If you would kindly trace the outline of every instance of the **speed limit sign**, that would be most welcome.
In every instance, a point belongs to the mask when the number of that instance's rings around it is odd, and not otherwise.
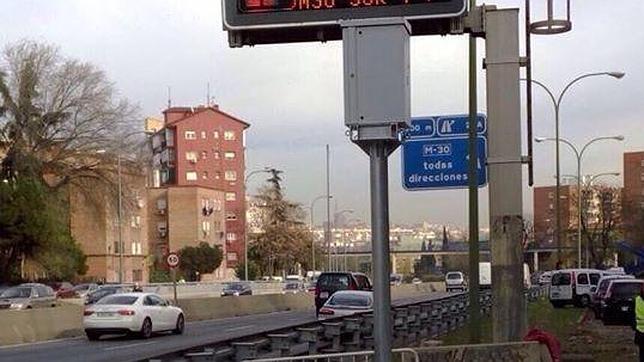
[[[168,267],[172,268],[176,268],[179,264],[179,257],[176,253],[172,252],[168,254],[166,260]]]

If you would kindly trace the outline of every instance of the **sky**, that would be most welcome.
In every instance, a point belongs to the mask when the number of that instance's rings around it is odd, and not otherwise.
[[[159,116],[167,103],[169,86],[173,105],[193,106],[205,103],[209,84],[211,96],[221,109],[251,123],[247,136],[247,169],[251,170],[268,166],[283,170],[287,196],[307,207],[314,198],[325,193],[325,144],[330,144],[331,188],[337,210],[352,210],[354,218],[369,221],[369,166],[367,156],[346,138],[343,116],[342,50],[340,42],[269,45],[230,49],[222,25],[220,0],[3,0],[3,10],[0,14],[0,47],[24,38],[58,45],[64,55],[92,63],[104,70],[123,95],[140,106],[142,116]],[[572,2],[573,30],[565,35],[533,36],[533,77],[541,81],[558,94],[569,81],[581,73],[622,70],[628,74],[621,80],[605,77],[589,78],[575,85],[565,97],[561,107],[561,136],[580,146],[596,136],[625,135],[625,142],[598,142],[589,148],[582,164],[583,174],[622,172],[622,152],[644,150],[644,46],[644,29],[640,24],[640,14],[644,13],[644,2],[640,0],[585,0]],[[467,113],[467,36],[424,36],[411,39],[411,96],[412,116]],[[409,224],[423,221],[456,226],[467,226],[467,190],[408,192],[401,187],[400,151],[390,156],[389,182],[391,222]],[[534,135],[554,137],[554,116],[552,103],[542,89],[534,88]],[[554,184],[554,143],[537,143],[535,147],[535,185]],[[562,174],[576,173],[576,162],[569,150],[562,148]],[[481,227],[487,227],[488,211],[487,187],[480,190]],[[479,68],[479,111],[485,112],[485,73]],[[532,216],[532,192],[524,178],[524,213]],[[542,20],[544,0],[533,0],[533,20]],[[525,1],[490,0],[499,7],[520,7]],[[315,209],[316,223],[322,222],[323,208],[320,201]],[[248,182],[252,191],[264,180],[258,176]],[[480,65],[484,51],[484,40],[478,40]],[[621,178],[603,179],[617,186],[622,183]]]

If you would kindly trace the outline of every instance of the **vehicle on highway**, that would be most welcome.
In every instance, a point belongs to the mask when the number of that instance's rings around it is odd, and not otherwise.
[[[84,298],[87,294],[96,290],[100,287],[94,283],[84,283],[75,286],[70,289],[60,289],[56,294],[57,298]]]
[[[644,280],[634,279],[618,279],[609,281],[609,286],[600,303],[600,312],[604,325],[632,325],[634,318],[634,300],[636,296],[640,294],[640,290],[644,284]]]
[[[296,274],[292,275],[287,275],[285,281],[288,282],[292,281],[295,282],[300,282],[304,280],[304,277]]]
[[[390,285],[394,286],[398,286],[402,284],[403,280],[403,275],[394,273],[393,272],[390,276]]]
[[[56,307],[56,299],[55,294],[51,287],[38,283],[26,283],[15,287],[8,288],[0,294],[0,309],[7,309],[18,310],[48,307]]]
[[[243,283],[240,282],[236,283],[229,283],[224,286],[220,296],[233,296],[252,295],[252,291],[251,286],[247,283]]]
[[[105,285],[90,293],[86,294],[85,301],[85,305],[89,305],[94,304],[99,301],[103,298],[107,296],[119,293],[124,293],[130,290],[122,286],[118,285]]]
[[[601,277],[608,273],[595,269],[562,269],[553,273],[549,290],[549,299],[554,308],[560,308],[566,305],[571,304],[580,307],[584,307],[589,306],[591,301],[592,287],[596,287]]]
[[[372,291],[372,284],[368,277],[364,273],[344,272],[325,272],[318,277],[315,290],[315,299],[316,315],[327,300],[337,291],[346,290]]]
[[[283,291],[282,289],[282,294],[295,294],[303,292],[305,291],[304,284],[301,282],[287,282],[284,286]]]
[[[371,312],[373,307],[373,292],[369,291],[363,291],[346,290],[342,291],[338,291],[331,296],[324,304],[318,312],[318,319],[320,320],[351,315],[357,313]]]
[[[185,320],[183,311],[179,307],[173,306],[157,294],[136,292],[138,293],[124,293],[114,294],[106,297],[84,310],[83,317],[83,328],[89,340],[98,340],[102,335],[111,334],[135,334],[143,338],[148,338],[155,332],[171,331],[176,334],[183,334],[185,327]]]
[[[445,288],[447,292],[459,291],[463,291],[467,290],[467,283],[465,279],[465,275],[459,271],[452,271],[445,274]]]
[[[594,313],[597,319],[601,319],[601,301],[606,293],[610,284],[611,280],[624,279],[634,279],[634,276],[630,275],[606,275],[599,280],[596,287],[591,287],[591,304],[590,306]]]
[[[540,285],[547,285],[551,283],[552,275],[553,275],[553,271],[544,271],[538,276],[537,283]]]
[[[422,280],[419,278],[413,278],[411,282],[413,283],[411,284],[422,284]]]

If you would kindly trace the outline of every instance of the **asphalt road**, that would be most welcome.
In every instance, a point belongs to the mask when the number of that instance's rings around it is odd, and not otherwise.
[[[201,345],[220,342],[281,328],[288,328],[316,321],[314,309],[306,311],[292,311],[205,321],[191,322],[187,323],[185,333],[181,336],[165,334],[156,335],[147,340],[136,339],[123,337],[107,338],[91,342],[84,337],[80,337],[19,345],[0,347],[0,361],[14,362],[25,361],[74,361],[95,362],[104,361],[117,362],[136,361]],[[447,294],[440,292],[427,297],[396,300],[393,304],[408,303],[423,300],[439,298]]]

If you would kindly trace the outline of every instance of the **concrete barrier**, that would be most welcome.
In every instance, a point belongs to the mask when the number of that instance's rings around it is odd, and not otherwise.
[[[483,344],[467,345],[461,345],[421,348],[415,349],[418,353],[421,361],[444,362],[479,361],[496,361],[529,362],[551,362],[552,360],[546,346],[537,342],[512,342],[508,343]]]
[[[78,305],[68,304],[63,304],[54,308],[46,308],[17,311],[0,311],[0,320],[2,325],[0,328],[0,345],[4,345],[35,342],[45,340],[77,336],[82,333],[82,307]]]
[[[415,297],[426,295],[433,292],[441,291],[445,291],[444,283],[434,282],[429,283],[413,284],[403,284],[396,286],[391,286],[391,295],[392,299],[397,299]]]

